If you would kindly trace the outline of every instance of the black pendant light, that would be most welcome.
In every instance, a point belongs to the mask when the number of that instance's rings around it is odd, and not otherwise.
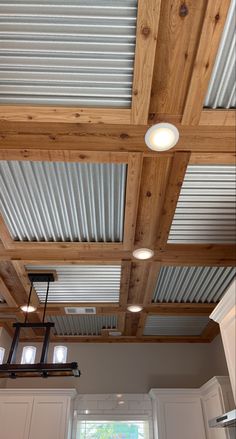
[[[54,273],[44,272],[46,273],[30,273],[28,274],[31,284],[27,307],[26,308],[25,319],[24,323],[14,323],[13,326],[15,330],[8,358],[5,364],[0,365],[0,378],[10,378],[14,379],[18,377],[43,377],[43,378],[59,376],[70,376],[79,377],[80,373],[77,362],[67,363],[48,363],[47,360],[48,351],[50,340],[50,333],[51,329],[56,324],[48,322],[45,322],[45,318],[48,298],[50,282],[54,282]],[[21,328],[29,328],[33,329],[40,328],[45,330],[45,332],[42,347],[40,362],[33,364],[15,364]],[[42,322],[36,323],[27,323],[28,315],[28,311],[30,308],[30,302],[34,282],[43,282],[47,284],[47,288]]]

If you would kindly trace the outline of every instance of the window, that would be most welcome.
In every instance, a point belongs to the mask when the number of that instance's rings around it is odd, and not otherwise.
[[[148,431],[149,427],[148,422],[144,421],[91,421],[85,420],[87,421],[81,421],[78,423],[78,427],[76,439],[148,439],[149,437]]]

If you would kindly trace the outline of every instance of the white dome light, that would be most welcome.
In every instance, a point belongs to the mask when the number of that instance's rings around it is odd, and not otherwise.
[[[145,142],[147,146],[151,149],[155,151],[164,151],[168,150],[176,145],[179,139],[179,132],[177,128],[173,125],[168,123],[160,123],[152,126],[146,133],[145,138]]]
[[[133,256],[137,259],[143,260],[150,259],[154,254],[153,250],[146,248],[141,248],[133,251]]]
[[[131,305],[126,308],[129,310],[129,311],[134,313],[142,311],[143,307],[139,305]]]
[[[24,312],[30,313],[36,311],[37,308],[33,306],[29,305],[30,306],[26,305],[24,305],[19,308]]]

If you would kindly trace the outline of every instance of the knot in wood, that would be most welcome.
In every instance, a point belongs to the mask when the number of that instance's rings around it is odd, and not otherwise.
[[[188,15],[189,11],[187,6],[184,2],[183,5],[182,3],[179,9],[179,13],[180,17],[186,17]]]
[[[143,36],[144,35],[145,37],[149,36],[150,32],[151,31],[149,27],[145,26],[146,27],[143,27],[141,32]]]

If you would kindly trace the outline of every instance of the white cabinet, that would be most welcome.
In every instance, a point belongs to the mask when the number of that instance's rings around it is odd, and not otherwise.
[[[155,439],[206,439],[200,394],[200,390],[190,389],[192,390],[178,389],[170,389],[162,390],[152,389],[150,393],[153,400],[154,426]]]
[[[62,390],[58,389],[48,390],[40,389],[28,390],[12,390],[0,390],[0,439],[68,439],[71,409],[71,403],[76,394],[75,390]]]
[[[214,377],[207,383],[201,388],[202,400],[205,424],[207,439],[228,439],[235,438],[234,433],[232,429],[224,428],[209,428],[208,421],[233,409],[234,407],[234,403],[232,391],[230,383],[229,377]]]
[[[228,369],[234,396],[235,404],[236,402],[236,376],[235,372],[236,368],[236,280],[231,285],[227,292],[209,317],[219,323],[220,327]]]
[[[33,403],[33,397],[27,397],[21,396],[15,395],[17,396],[4,396],[4,398],[0,397],[0,439],[24,439],[29,437],[30,425]]]

